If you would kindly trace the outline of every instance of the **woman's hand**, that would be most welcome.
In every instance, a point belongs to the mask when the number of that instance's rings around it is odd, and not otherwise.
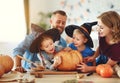
[[[84,63],[79,64],[77,66],[77,70],[80,70],[82,72],[88,72],[89,71],[89,67]]]
[[[79,64],[77,66],[77,70],[83,72],[95,72],[96,68],[96,66],[89,66],[84,63]]]

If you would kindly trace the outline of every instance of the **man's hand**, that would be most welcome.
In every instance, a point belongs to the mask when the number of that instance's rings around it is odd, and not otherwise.
[[[16,66],[15,71],[17,71],[23,73],[27,71],[21,66],[21,58],[18,57],[21,55],[17,55],[15,58],[15,68]]]
[[[16,71],[23,73],[27,72],[26,71],[23,67],[16,67],[15,70]]]

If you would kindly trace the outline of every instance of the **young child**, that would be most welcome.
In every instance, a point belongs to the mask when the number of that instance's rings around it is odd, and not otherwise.
[[[38,34],[42,33],[42,32],[46,30],[43,30],[38,26],[37,25],[38,29],[34,30],[34,32],[28,35],[26,35],[25,39],[21,42],[20,43],[18,46],[13,49],[13,55],[15,63],[15,70],[21,72],[23,72],[27,70],[28,68],[29,70],[30,65],[27,61],[23,61],[19,56],[21,56],[29,60],[34,61],[39,61],[39,59],[37,57],[37,53],[31,53],[29,49],[31,44]],[[64,30],[66,23],[67,19],[67,15],[65,11],[61,10],[57,10],[53,12],[50,20],[50,24],[51,28],[55,28],[59,30],[60,32],[61,35]],[[62,47],[66,47],[67,45],[66,41],[61,37],[60,38],[58,41],[57,40],[55,44]],[[32,25],[32,27],[36,27],[37,26]]]
[[[58,40],[59,40],[60,36],[59,30],[54,28],[52,29],[51,29],[47,31],[46,31],[37,37],[32,43],[30,47],[30,51],[33,53],[38,53],[38,56],[40,60],[41,60],[43,65],[47,68],[51,70],[57,69],[56,68],[61,62],[61,61],[60,57],[54,58],[55,53],[62,49],[61,46],[59,49],[59,47],[54,45],[54,42]]]
[[[94,23],[84,23],[84,24],[80,26],[74,25],[70,25],[65,28],[66,34],[71,37],[73,38],[73,43],[69,44],[69,47],[74,50],[77,50],[82,54],[83,58],[90,56],[92,56],[94,53],[94,51],[90,48],[93,47],[93,42],[90,36],[92,26],[97,24],[97,22],[92,22]],[[85,59],[84,61],[85,63],[90,66],[94,64],[92,62],[88,62],[86,63]]]
[[[105,61],[104,64],[109,64],[109,65],[113,66],[119,63],[120,63],[120,16],[117,12],[113,11],[109,11],[105,12],[98,16],[98,26],[99,42],[99,46],[95,53],[93,54],[95,55],[90,57],[86,60],[89,61],[94,61],[97,56],[99,56],[101,58],[101,56],[104,56],[108,58],[103,58],[104,60],[100,61],[102,60],[100,59],[98,58],[100,62],[102,62],[102,63],[100,63],[98,64],[103,64],[103,61]],[[88,66],[84,64],[80,65],[78,65],[82,68],[79,70],[82,70],[84,72],[91,72],[96,70],[96,66]]]

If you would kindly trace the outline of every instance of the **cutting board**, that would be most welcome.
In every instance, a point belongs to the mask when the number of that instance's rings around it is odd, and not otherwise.
[[[32,76],[33,75],[38,74],[51,75],[64,75],[73,74],[77,74],[77,72],[75,71],[53,71],[49,70],[45,70],[43,71],[31,71]]]
[[[3,82],[16,82],[17,80],[18,79],[19,79],[18,73],[7,73],[9,74],[4,74],[0,79],[0,83]]]
[[[29,83],[33,83],[34,79],[36,78],[31,76],[27,77],[26,77],[27,75],[25,73],[21,73],[16,71],[14,71],[3,75],[0,79],[0,83]],[[26,80],[24,79],[27,79],[27,82],[23,82]],[[32,82],[31,82],[31,81],[32,81]]]

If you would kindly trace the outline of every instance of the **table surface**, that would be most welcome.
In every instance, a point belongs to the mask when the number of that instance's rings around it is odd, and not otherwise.
[[[89,76],[86,76],[85,72],[84,74],[82,73],[84,76],[85,77],[79,78],[77,78],[76,74],[66,74],[62,75],[64,74],[58,75],[43,75],[43,78],[35,78],[35,76],[33,75],[28,74],[24,73],[26,74],[21,74],[21,75],[28,77],[27,78],[31,79],[35,79],[35,83],[64,83],[64,81],[69,80],[76,80],[80,82],[78,83],[103,83],[101,82],[106,83],[120,83],[120,78],[115,75],[114,75],[110,78],[104,78],[95,73]],[[7,73],[9,74],[4,74],[0,79],[0,83],[19,83],[17,82],[12,81],[14,82],[3,82],[1,81],[8,80],[18,79],[18,74],[20,77],[20,74],[19,74],[17,73]],[[80,72],[79,75],[81,75]],[[67,81],[66,83],[68,83]]]
[[[90,76],[86,76],[86,74],[83,78],[79,79],[75,76],[77,75],[44,75],[44,77],[43,78],[39,78],[39,80],[37,77],[36,82],[36,83],[40,83],[38,82],[45,83],[62,83],[66,80],[72,80],[76,79],[77,80],[81,82],[79,83],[103,83],[101,82],[106,83],[120,83],[120,78],[116,77],[118,76],[114,76],[111,78],[103,78],[95,73],[94,74]]]

